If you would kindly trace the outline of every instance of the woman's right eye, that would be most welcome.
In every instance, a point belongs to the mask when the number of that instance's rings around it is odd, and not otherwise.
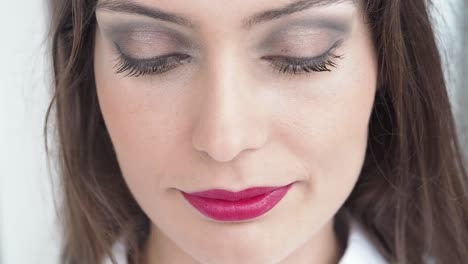
[[[113,67],[116,68],[115,73],[124,73],[126,72],[125,76],[132,76],[136,77],[148,74],[148,75],[152,75],[161,74],[177,67],[191,60],[191,56],[186,54],[177,53],[173,53],[158,57],[149,59],[135,59],[124,54],[121,51],[118,60],[118,63]]]

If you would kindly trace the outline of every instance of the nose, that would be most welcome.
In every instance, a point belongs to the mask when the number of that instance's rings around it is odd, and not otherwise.
[[[200,78],[199,86],[197,90],[201,91],[198,110],[199,110],[192,135],[192,145],[197,150],[219,162],[229,162],[245,151],[261,148],[267,140],[267,120],[261,102],[252,77],[231,54],[224,56],[217,56]]]

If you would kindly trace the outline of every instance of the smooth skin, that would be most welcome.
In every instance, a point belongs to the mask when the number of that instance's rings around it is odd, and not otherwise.
[[[150,235],[145,247],[145,264],[166,263],[239,264],[287,264],[338,263],[345,249],[339,241],[333,226],[333,219],[357,182],[364,160],[368,134],[368,126],[376,92],[377,62],[375,51],[362,9],[356,1],[327,1],[245,29],[242,23],[246,18],[263,11],[282,8],[295,1],[277,0],[234,1],[222,0],[131,0],[140,5],[182,15],[193,23],[191,27],[114,9],[102,2],[96,11],[97,23],[94,60],[96,85],[100,107],[125,180],[137,201],[152,223]],[[193,192],[216,188],[237,191],[256,186],[282,186],[295,182],[285,197],[271,210],[258,218],[237,222],[219,222],[203,216],[184,199],[180,191]],[[119,54],[116,44],[127,56],[137,59],[153,58],[172,53],[186,54],[190,59],[162,74],[130,76],[116,70]],[[337,65],[329,71],[292,74],[280,72],[266,60],[266,56],[317,57],[331,50],[337,56],[330,59]]]

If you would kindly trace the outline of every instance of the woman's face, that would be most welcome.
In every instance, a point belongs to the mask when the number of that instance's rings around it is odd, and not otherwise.
[[[308,254],[325,256],[335,242],[332,224],[334,215],[343,204],[355,185],[364,161],[368,132],[368,125],[376,89],[376,60],[369,30],[357,1],[279,1],[134,0],[130,1],[108,0],[98,3],[94,66],[99,103],[125,180],[142,209],[153,223],[148,246],[158,253],[157,258],[183,259],[206,263],[297,263]],[[194,208],[181,194],[212,189],[223,189],[234,192],[252,187],[282,186],[294,183],[286,194],[272,209],[257,217],[240,221],[221,221],[209,217]],[[290,8],[285,12],[279,11],[291,3]],[[165,13],[183,16],[175,18]]]

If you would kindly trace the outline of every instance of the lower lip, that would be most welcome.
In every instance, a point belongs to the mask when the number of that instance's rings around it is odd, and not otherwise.
[[[182,193],[185,199],[196,209],[204,215],[215,220],[222,221],[240,221],[255,218],[264,214],[273,208],[286,194],[292,185],[292,183],[268,193],[247,199],[232,201],[205,198],[188,194],[183,192]]]

